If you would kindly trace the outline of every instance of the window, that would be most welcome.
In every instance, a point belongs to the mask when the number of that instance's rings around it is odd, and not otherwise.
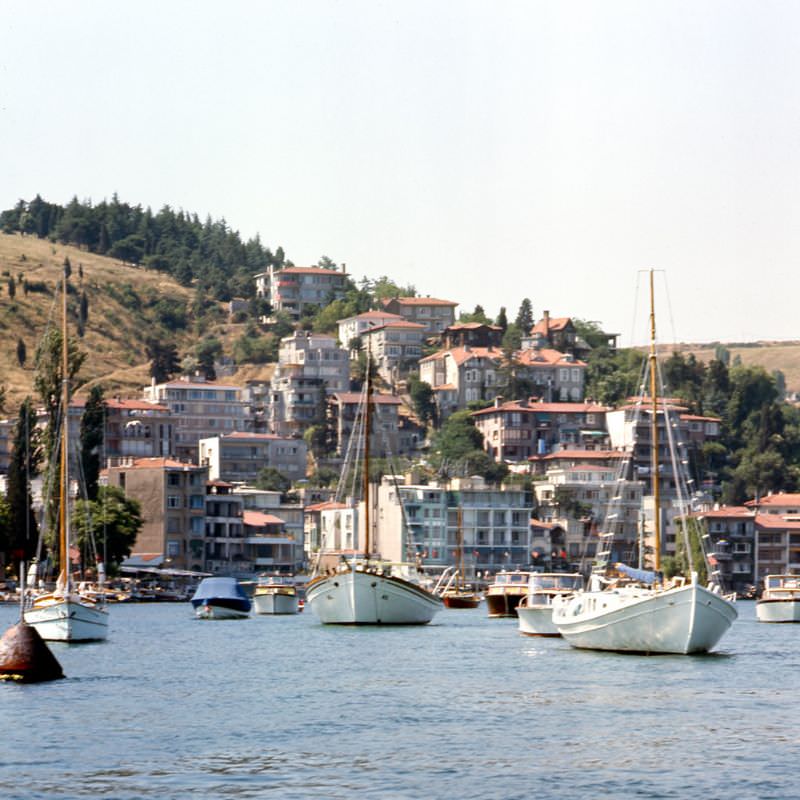
[[[178,495],[169,495],[167,498],[167,507],[176,509],[182,507],[181,501],[181,497]]]
[[[174,487],[181,486],[181,477],[179,474],[171,473],[168,476],[168,485]]]
[[[191,495],[190,500],[189,507],[193,509],[203,509],[205,500],[202,495]]]
[[[166,555],[169,557],[175,557],[180,555],[181,551],[181,541],[168,540],[167,543],[167,551]]]

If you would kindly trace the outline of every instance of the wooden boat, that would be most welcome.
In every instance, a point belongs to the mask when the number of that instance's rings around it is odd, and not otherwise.
[[[517,607],[528,591],[528,585],[532,572],[515,570],[516,571],[501,571],[497,573],[493,582],[488,588],[485,596],[487,605],[488,616],[492,618],[505,617],[515,617],[517,613]]]
[[[765,576],[762,596],[756,601],[756,614],[759,622],[787,623],[800,622],[800,576],[788,574],[775,574]]]
[[[52,641],[81,642],[107,639],[108,625],[108,612],[104,601],[82,593],[73,583],[70,564],[71,526],[69,499],[70,478],[69,473],[69,434],[67,420],[70,394],[69,383],[67,322],[67,275],[65,269],[63,279],[62,318],[62,419],[60,442],[59,484],[60,488],[58,549],[60,570],[55,589],[51,592],[39,594],[31,599],[24,612],[24,621],[35,628],[43,640]]]
[[[531,575],[526,596],[521,600],[516,610],[519,621],[520,633],[531,636],[561,636],[552,619],[553,604],[556,598],[564,598],[583,588],[584,579],[580,573],[535,573]]]
[[[467,609],[476,608],[482,600],[482,596],[464,584],[464,554],[462,520],[462,511],[459,507],[457,514],[457,544],[459,565],[454,577],[455,585],[449,582],[440,595],[446,608]]]
[[[680,463],[669,421],[670,409],[666,402],[659,410],[658,369],[656,348],[653,274],[650,270],[650,303],[649,404],[643,392],[638,405],[649,406],[651,462],[654,514],[654,570],[637,569],[618,563],[610,570],[611,546],[614,531],[610,523],[612,515],[607,515],[607,530],[600,534],[601,546],[598,550],[588,589],[554,601],[552,619],[562,636],[575,648],[651,654],[669,653],[676,654],[702,653],[713,649],[738,615],[731,597],[723,596],[719,582],[719,572],[712,569],[712,561],[705,549],[707,537],[702,541],[704,557],[709,574],[709,585],[701,585],[696,571],[691,568],[689,576],[675,576],[666,582],[661,573],[661,511],[658,412],[663,412],[671,465]],[[680,505],[685,505],[686,492],[680,474],[676,474]],[[691,546],[684,526],[686,554],[691,561]]]
[[[371,421],[371,377],[370,358],[368,353],[364,392],[361,437],[363,457],[362,489],[364,500],[356,509],[356,515],[363,513],[364,550],[350,554],[340,553],[336,568],[321,572],[322,557],[317,561],[317,570],[306,586],[306,601],[323,624],[409,625],[414,624],[427,624],[443,606],[442,599],[427,587],[414,563],[390,563],[372,551],[369,442]],[[349,472],[346,466],[342,474]]]
[[[255,614],[272,614],[276,615],[295,614],[299,612],[299,601],[297,589],[293,584],[285,582],[279,578],[260,579],[253,594],[253,603]]]

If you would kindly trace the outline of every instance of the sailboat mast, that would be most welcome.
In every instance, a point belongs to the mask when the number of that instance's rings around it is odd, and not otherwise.
[[[661,533],[660,504],[659,455],[657,378],[656,333],[654,293],[654,270],[650,269],[650,349],[649,356],[650,390],[652,407],[651,412],[651,464],[652,486],[654,502],[654,567],[656,571],[660,570]],[[666,422],[666,408],[665,410],[665,424]]]
[[[463,530],[463,513],[460,504],[457,510],[457,536],[459,552],[459,571],[458,588],[463,590],[464,582],[464,553]]]
[[[370,466],[369,460],[370,454],[371,403],[371,354],[368,348],[366,362],[366,391],[364,421],[364,450],[363,469],[365,524],[365,554],[368,560],[370,553]]]
[[[69,493],[68,450],[69,437],[68,430],[69,421],[68,417],[69,389],[68,366],[67,321],[67,275],[65,267],[63,276],[62,309],[62,413],[60,504],[59,515],[59,530],[60,566],[64,573],[65,590],[69,593],[70,587],[69,540],[69,521],[68,498]]]

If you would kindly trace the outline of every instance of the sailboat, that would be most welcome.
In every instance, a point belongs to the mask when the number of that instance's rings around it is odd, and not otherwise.
[[[60,571],[55,588],[52,592],[38,595],[30,602],[24,613],[24,621],[34,627],[44,640],[53,641],[78,642],[102,640],[106,639],[108,628],[108,614],[104,603],[89,597],[82,593],[73,585],[70,560],[71,534],[71,525],[69,503],[69,445],[68,420],[69,386],[67,324],[67,275],[65,270],[63,278],[62,319],[62,415],[60,445],[59,482],[60,489],[58,550]]]
[[[650,274],[650,347],[648,363],[651,409],[651,465],[654,511],[654,570],[635,569],[623,564],[615,564],[615,576],[608,577],[613,531],[603,533],[587,590],[554,600],[552,620],[560,633],[572,646],[586,649],[653,654],[686,654],[707,652],[713,649],[738,615],[731,596],[725,597],[717,580],[718,572],[709,570],[710,580],[707,585],[700,585],[696,571],[690,567],[690,575],[664,580],[661,571],[660,553],[661,547],[660,492],[657,415],[659,411],[653,270]],[[662,401],[662,410],[676,478],[678,462],[675,456],[667,402]],[[691,551],[683,513],[686,552],[691,564]],[[680,481],[676,480],[681,505],[684,499]]]
[[[306,602],[323,624],[350,624],[395,625],[427,624],[442,607],[442,599],[425,586],[415,564],[388,562],[372,551],[371,522],[371,499],[369,469],[369,449],[371,418],[371,377],[370,358],[368,353],[361,430],[363,445],[363,502],[353,509],[354,532],[359,530],[358,515],[363,511],[364,548],[362,553],[354,547],[352,553],[341,552],[332,554],[338,559],[334,566],[322,571],[323,558],[318,559],[315,573],[306,585]],[[353,427],[353,436],[357,435],[358,426]]]
[[[462,519],[462,511],[459,507],[457,514],[458,521],[457,534],[457,539],[459,558],[459,564],[455,576],[455,586],[448,582],[441,594],[445,606],[449,608],[476,608],[482,600],[482,596],[468,587],[464,583],[464,553]]]

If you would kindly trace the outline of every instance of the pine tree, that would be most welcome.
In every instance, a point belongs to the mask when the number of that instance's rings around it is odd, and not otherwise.
[[[36,553],[38,538],[38,528],[34,511],[30,482],[38,473],[42,456],[39,433],[36,427],[36,414],[29,396],[20,407],[18,419],[15,429],[7,481],[7,499],[9,507],[9,537],[8,546],[9,554],[17,572],[21,560],[30,560]]]
[[[104,438],[105,412],[106,406],[102,387],[96,384],[90,391],[81,420],[80,431],[80,456],[88,500],[95,500],[97,496],[101,463],[102,446]]]
[[[24,340],[20,337],[17,342],[16,351],[16,355],[18,363],[21,368],[24,368],[27,356],[27,352],[26,347]]]
[[[517,327],[523,336],[527,336],[530,332],[533,325],[533,318],[532,305],[530,299],[524,298],[521,303],[515,322]]]

